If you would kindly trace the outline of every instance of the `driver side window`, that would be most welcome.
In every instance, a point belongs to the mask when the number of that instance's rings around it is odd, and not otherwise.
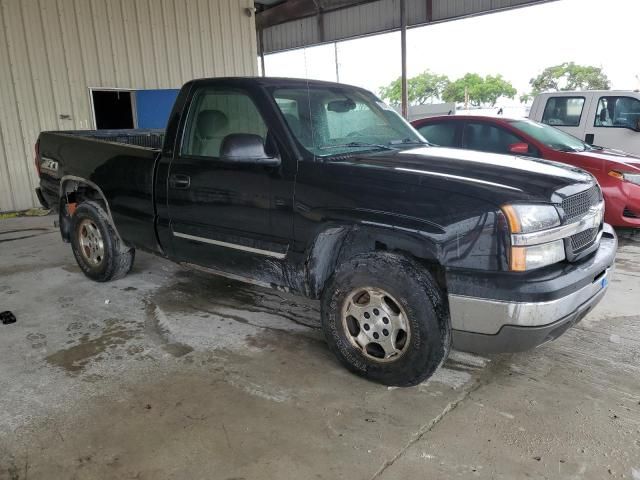
[[[447,147],[458,147],[456,136],[457,130],[457,124],[450,121],[449,122],[433,123],[428,124],[418,127],[418,131],[432,144],[436,146]]]
[[[508,154],[510,151],[510,145],[523,141],[511,133],[499,127],[485,123],[470,123],[465,124],[463,139],[463,147],[468,149],[495,153]]]
[[[211,157],[217,158],[220,154],[220,149],[225,137],[230,134],[244,133],[258,135],[264,140],[266,136],[267,128],[261,116],[251,98],[244,92],[235,90],[215,88],[203,88],[193,99],[187,122],[181,153],[186,156]]]
[[[636,129],[640,120],[640,100],[632,97],[620,96],[609,96],[605,97],[600,97],[598,104],[594,121],[594,126],[599,127],[611,127]]]

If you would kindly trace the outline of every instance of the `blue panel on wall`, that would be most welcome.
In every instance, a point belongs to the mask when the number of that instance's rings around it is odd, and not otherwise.
[[[158,89],[154,90],[136,90],[137,128],[144,129],[165,128],[174,103],[179,91],[178,89]]]

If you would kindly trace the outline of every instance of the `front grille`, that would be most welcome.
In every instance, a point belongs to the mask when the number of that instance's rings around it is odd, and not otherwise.
[[[570,241],[572,253],[575,254],[580,253],[580,251],[587,247],[591,245],[596,238],[599,230],[599,228],[593,228],[577,233],[570,237]]]
[[[589,189],[564,199],[561,206],[565,214],[565,223],[570,223],[574,220],[583,216],[589,211],[590,207],[598,205],[602,199],[598,185],[595,185]]]

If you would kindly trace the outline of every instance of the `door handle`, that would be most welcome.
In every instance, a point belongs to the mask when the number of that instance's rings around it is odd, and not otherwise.
[[[190,186],[190,177],[186,175],[180,174],[174,174],[169,176],[169,187],[176,189],[188,189]]]

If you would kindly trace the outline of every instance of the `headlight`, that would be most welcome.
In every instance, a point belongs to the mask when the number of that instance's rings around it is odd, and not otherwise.
[[[558,240],[548,243],[525,247],[511,247],[510,268],[513,271],[526,271],[550,265],[561,261],[565,259],[565,249],[563,240]]]
[[[559,226],[561,222],[558,212],[553,205],[520,204],[504,205],[502,210],[506,218],[512,235],[524,234],[536,232]],[[563,240],[558,240],[551,242],[528,246],[511,246],[509,263],[511,271],[527,271],[556,263],[565,259],[565,249]]]
[[[560,225],[561,221],[558,213],[555,207],[551,205],[538,205],[514,204],[502,206],[502,209],[507,219],[512,234],[517,233],[529,233],[547,229]]]
[[[607,173],[611,176],[637,185],[640,185],[640,173],[636,173],[622,172],[614,170]]]

